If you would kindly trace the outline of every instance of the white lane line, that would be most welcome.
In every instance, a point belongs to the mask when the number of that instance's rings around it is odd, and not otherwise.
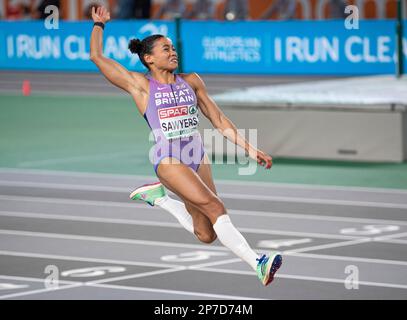
[[[381,202],[364,201],[342,200],[311,198],[299,197],[277,196],[255,195],[245,195],[233,193],[219,193],[220,197],[224,197],[232,199],[260,200],[282,202],[306,203],[315,204],[327,204],[331,205],[352,206],[386,208],[403,209],[407,209],[407,204],[400,204]]]
[[[312,281],[321,282],[336,283],[345,284],[346,280],[342,279],[332,278],[318,277],[297,275],[293,275],[281,273],[276,273],[275,278],[290,279]],[[203,268],[201,269],[197,269],[197,271],[206,271],[219,273],[234,274],[251,276],[255,276],[255,273],[247,271],[239,270],[228,269],[210,268]],[[384,287],[400,289],[407,289],[407,285],[396,284],[390,283],[374,282],[368,281],[358,281],[357,283],[360,285],[371,286]]]
[[[133,181],[138,179],[141,180],[147,179],[150,180],[157,180],[157,177],[153,176],[141,175],[128,175],[120,174],[98,173],[86,172],[64,171],[49,170],[37,169],[27,169],[5,168],[0,168],[0,174],[4,172],[5,173],[11,173],[19,175],[26,175],[28,174],[36,176],[41,175],[49,176],[66,177],[91,178],[111,179],[120,180],[124,180]]]
[[[137,154],[136,152],[118,152],[116,153],[94,154],[86,156],[81,156],[61,158],[48,159],[32,161],[27,161],[19,162],[18,165],[22,167],[51,165],[66,163],[71,163],[87,161],[95,161],[103,159],[114,159],[120,157],[128,157],[132,156],[134,159]],[[145,163],[145,160],[143,158],[142,163]],[[3,181],[0,182],[3,183]],[[30,182],[25,182],[28,183]]]
[[[389,240],[384,239],[382,240],[375,240],[375,242],[387,243],[394,244],[407,244],[407,240],[393,239],[387,239]]]
[[[23,201],[28,202],[47,203],[52,204],[65,204],[80,205],[103,206],[127,208],[145,208],[151,210],[159,210],[159,208],[151,207],[144,204],[133,202],[129,203],[110,201],[83,200],[77,199],[52,198],[42,197],[20,196],[8,196],[0,195],[0,200],[15,201],[19,202]]]
[[[149,226],[168,227],[182,229],[184,228],[178,223],[162,222],[143,220],[136,220],[108,218],[102,218],[66,215],[57,215],[36,213],[32,213],[8,211],[0,211],[0,216],[17,217],[22,217],[38,219],[63,220],[72,221],[85,221],[89,222],[125,224]],[[352,236],[324,234],[319,233],[301,232],[280,230],[248,228],[238,227],[238,230],[245,233],[259,234],[278,235],[301,236],[328,239],[360,239],[360,236]]]
[[[63,287],[49,288],[33,290],[17,293],[0,296],[0,300],[3,299],[8,299],[17,297],[30,295],[34,294],[47,292],[51,292],[69,289],[76,287],[79,287],[84,285],[82,284],[70,284],[72,285],[61,286]]]
[[[371,219],[323,215],[301,214],[296,213],[264,211],[242,210],[229,209],[228,212],[233,215],[253,216],[270,217],[270,218],[277,217],[291,219],[319,220],[330,221],[351,222],[372,224],[390,224],[407,225],[407,221],[398,220]],[[24,202],[45,203],[65,205],[78,205],[82,206],[87,205],[91,206],[112,207],[128,208],[131,209],[137,208],[149,210],[162,210],[159,208],[153,207],[140,203],[135,202],[129,203],[109,201],[99,201],[71,199],[38,197],[20,196],[8,196],[0,195],[0,200],[11,201]]]
[[[89,286],[107,288],[126,290],[139,291],[170,294],[183,295],[203,297],[216,298],[222,299],[243,300],[258,300],[258,298],[252,297],[237,296],[229,295],[215,294],[199,292],[184,291],[178,290],[161,289],[157,288],[136,287],[122,286],[118,285],[104,284],[94,284]]]
[[[71,287],[82,286],[90,286],[105,287],[104,285],[102,286],[100,284],[108,282],[125,280],[144,277],[161,274],[186,270],[188,268],[181,266],[176,266],[175,268],[142,273],[129,275],[86,282],[68,282],[74,285]],[[255,298],[251,298],[238,296],[222,295],[202,293],[196,293],[184,291],[165,290],[163,289],[151,289],[145,290],[145,288],[135,287],[130,287],[118,285],[106,285],[106,287],[110,288],[133,290],[142,291],[147,291],[156,292],[156,290],[160,292],[175,294],[196,295],[201,295],[207,297],[221,298],[228,299],[257,299]],[[4,298],[16,297],[17,296],[51,291],[56,289],[39,289],[41,290],[36,290],[20,293],[5,296]],[[40,282],[44,282],[44,279],[22,277],[4,276],[0,276],[0,278],[5,278],[23,280],[28,280]],[[66,289],[64,287],[57,289]],[[235,260],[241,260],[239,259],[232,259]],[[64,281],[60,281],[61,284]],[[208,265],[215,264],[212,263]]]
[[[327,244],[301,248],[290,250],[284,251],[284,254],[297,253],[310,251],[321,250],[331,248],[336,248],[346,246],[350,246],[368,242],[372,241],[368,238],[365,238],[361,239],[355,240],[340,242]]]
[[[92,191],[103,191],[110,192],[129,193],[132,191],[131,188],[115,187],[107,186],[85,185],[69,184],[55,183],[33,182],[14,181],[10,181],[0,180],[0,186],[18,187],[41,188],[47,188],[63,190],[69,190]]]
[[[240,228],[239,226],[238,230],[245,233],[266,234],[273,235],[294,236],[305,237],[309,237],[325,239],[359,239],[362,237],[358,236],[348,236],[332,234],[310,233],[312,232],[300,232],[294,231],[276,230],[259,229],[249,228]]]
[[[365,258],[348,256],[331,255],[327,255],[314,253],[289,252],[287,251],[282,254],[296,257],[305,258],[325,260],[343,261],[350,262],[360,262],[374,264],[385,264],[392,265],[407,266],[407,261],[380,259]]]
[[[382,260],[378,259],[358,258],[353,257],[333,256],[313,254],[309,254],[290,252],[283,252],[283,254],[300,257],[307,258],[327,260],[335,260],[352,261],[370,263],[381,264],[402,265],[407,266],[407,262],[401,261]],[[227,260],[208,263],[186,267],[186,269],[202,269],[200,268],[208,269],[209,266],[218,265],[237,262],[241,262],[241,260],[236,258]],[[33,280],[32,278],[22,277],[0,276],[1,277],[13,279],[22,280],[44,281],[43,279]],[[44,255],[27,253],[28,257],[29,256],[34,256],[50,258],[60,258],[66,256]],[[113,260],[99,259],[87,259],[84,261],[91,261],[95,260],[99,262],[110,262],[115,263],[119,262],[123,264],[127,262]],[[241,271],[231,270],[231,272],[241,274],[250,275],[254,275],[253,271]],[[26,253],[16,253],[8,251],[1,251],[0,255],[1,254],[10,254],[25,256]],[[69,259],[82,261],[84,258],[72,257],[68,257]],[[216,272],[225,272],[225,269],[216,269]],[[297,280],[301,276],[294,276]],[[130,262],[131,264],[136,263],[138,262]],[[174,266],[179,268],[179,266]]]
[[[153,267],[168,268],[177,268],[181,266],[175,265],[162,263],[148,262],[133,261],[125,260],[107,259],[73,256],[62,255],[48,254],[16,251],[4,250],[0,250],[0,255],[16,256],[21,257],[41,258],[63,260],[72,261],[91,262],[100,263],[115,264],[124,265]]]
[[[375,188],[346,186],[326,185],[306,184],[288,183],[266,182],[259,181],[257,182],[253,181],[227,180],[220,180],[216,179],[216,184],[220,184],[245,187],[250,186],[257,186],[269,188],[276,188],[299,189],[311,190],[316,191],[316,190],[329,191],[334,191],[357,192],[375,193],[394,194],[407,194],[407,190],[403,189],[391,188]]]
[[[301,214],[296,213],[282,212],[267,211],[269,212],[261,211],[248,211],[238,210],[232,209],[234,210],[227,210],[234,215],[251,216],[257,216],[269,218],[275,218],[292,219],[299,220],[297,219],[324,221],[342,222],[346,222],[366,224],[386,224],[407,225],[407,221],[399,220],[386,220],[378,218],[377,219],[367,218],[360,218],[348,217],[325,215]]]
[[[228,264],[233,263],[240,262],[243,260],[239,258],[231,258],[233,259],[229,259],[220,261],[210,262],[206,263],[198,264],[191,265],[186,267],[188,269],[194,269],[206,267],[218,265]]]
[[[162,274],[169,273],[177,272],[182,271],[187,269],[184,267],[178,267],[176,268],[153,271],[141,273],[115,277],[110,278],[106,278],[98,280],[86,282],[85,285],[88,285],[105,283],[109,282],[126,280],[145,277]]]
[[[0,234],[6,234],[31,237],[54,238],[72,240],[104,242],[127,243],[132,243],[144,245],[158,246],[179,247],[177,243],[173,244],[166,242],[130,240],[126,239],[106,238],[82,236],[63,234],[38,233],[21,231],[3,230],[0,229]],[[384,264],[398,265],[407,266],[407,261],[380,259],[363,258],[357,257],[333,255],[328,255],[296,252],[293,250],[282,251],[283,255],[289,255],[309,258],[333,260],[338,260]],[[228,248],[213,245],[209,246],[189,245],[180,247],[208,250],[209,247],[212,250],[226,251],[230,252]],[[102,262],[123,263],[129,264],[134,263],[142,265],[141,262],[115,260],[101,259],[93,259],[88,261]],[[84,259],[80,257],[60,256],[44,254],[44,258],[53,257],[62,259],[65,257],[69,260],[71,259]],[[344,242],[339,242],[331,245],[339,246],[344,245],[349,245],[349,241]],[[157,266],[174,267],[178,265],[160,264],[154,264]],[[22,255],[26,254],[41,257],[40,254],[28,253],[21,253]],[[261,252],[264,250],[254,247],[255,251]],[[1,250],[6,254],[13,251]],[[303,248],[307,250],[311,247]],[[153,265],[153,264],[147,263],[147,265]]]
[[[150,221],[150,220],[125,219],[113,218],[104,218],[84,216],[68,215],[49,214],[39,213],[26,212],[8,211],[0,211],[0,216],[9,217],[17,217],[39,219],[61,220],[70,221],[75,221],[96,222],[101,223],[134,225],[155,226],[177,228],[184,229],[179,223]]]
[[[0,279],[14,280],[23,281],[40,282],[45,283],[45,278],[41,279],[42,278],[35,278],[29,277],[17,276],[1,275],[0,273]],[[78,282],[73,281],[59,280],[57,281],[61,284],[77,284]]]
[[[397,244],[407,244],[407,239],[396,239],[398,238],[407,236],[407,232],[401,232],[403,233],[398,233],[394,234],[386,235],[381,236],[372,238],[372,241],[384,243]]]
[[[95,236],[86,236],[70,234],[50,233],[38,232],[34,232],[15,230],[10,230],[0,229],[0,234],[8,235],[12,235],[32,237],[37,237],[46,238],[78,240],[100,242],[116,243],[133,244],[137,244],[153,246],[169,247],[188,248],[199,249],[204,250],[208,250],[209,247],[206,245],[201,245],[187,244],[177,243],[165,241],[152,241],[131,239],[121,238],[99,237]],[[228,251],[228,249],[222,246],[211,245],[210,250]]]
[[[218,192],[218,194],[221,198],[253,200],[264,201],[289,202],[299,203],[322,204],[352,206],[354,206],[388,208],[403,209],[407,209],[407,204],[367,201],[342,200],[326,199],[303,197],[279,196],[259,195],[251,194],[228,193]],[[63,190],[99,191],[126,193],[130,192],[131,188],[116,187],[89,185],[68,184],[58,183],[32,182],[16,181],[0,180],[0,186],[14,186],[19,187],[42,188],[47,188]]]
[[[251,185],[258,186],[276,188],[301,189],[314,190],[323,190],[359,192],[388,193],[393,194],[397,193],[402,194],[407,194],[407,190],[394,188],[375,188],[346,186],[328,185],[301,184],[291,183],[278,183],[274,182],[252,181],[229,180],[217,179],[215,184],[221,184],[247,187]],[[106,173],[79,172],[33,169],[0,168],[0,172],[8,173],[40,175],[74,177],[80,177],[101,178],[105,179],[108,178],[118,180],[125,180],[134,181],[135,179],[146,180],[156,180],[157,178],[153,176],[139,175],[112,174]]]
[[[386,240],[402,237],[403,237],[407,236],[407,232],[404,232],[400,233],[393,234],[387,235],[385,235],[373,238],[373,240],[377,241]]]

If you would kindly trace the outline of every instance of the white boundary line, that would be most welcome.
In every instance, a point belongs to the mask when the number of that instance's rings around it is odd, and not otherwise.
[[[134,278],[149,276],[153,275],[187,270],[206,271],[222,273],[237,274],[252,276],[256,274],[252,271],[209,268],[209,266],[238,262],[241,260],[236,258],[221,261],[192,265],[187,267],[179,266],[175,268],[142,273],[129,275],[86,282],[87,283],[77,283],[73,286],[86,285],[91,285]],[[292,279],[324,282],[337,283],[344,283],[344,279],[339,279],[319,277],[296,275],[280,274],[275,277]],[[403,285],[386,283],[375,282],[359,281],[360,286],[361,285],[396,288],[401,289],[407,289],[407,285]],[[43,279],[38,279],[25,277],[0,276],[0,278],[7,278],[20,280],[43,281]],[[31,294],[40,292],[37,290],[27,292],[14,294],[11,296]],[[45,290],[43,289],[39,291],[50,291],[50,289]],[[123,286],[115,286],[120,289]],[[9,298],[9,295],[5,296]]]
[[[253,195],[245,195],[233,193],[218,193],[220,197],[225,197],[231,199],[261,200],[269,201],[284,202],[302,203],[313,204],[327,204],[332,205],[353,206],[370,207],[381,208],[388,208],[407,209],[407,204],[400,204],[381,202],[358,201],[350,200],[340,200],[311,198],[299,197],[277,196]]]
[[[251,211],[246,211],[233,209],[227,211],[233,215],[254,216],[268,217],[271,218],[279,218],[292,219],[299,220],[297,219],[311,220],[341,222],[346,222],[366,224],[386,224],[407,225],[407,221],[399,220],[390,220],[366,218],[359,218],[324,215],[301,214],[295,213],[273,212]]]
[[[218,192],[218,196],[233,199],[238,199],[266,201],[289,202],[300,203],[323,204],[351,206],[373,207],[407,209],[407,204],[367,201],[342,200],[302,197],[280,196],[257,195],[251,194],[228,193]],[[47,188],[63,190],[99,191],[126,193],[131,193],[131,188],[85,185],[72,184],[54,183],[34,182],[10,181],[0,180],[0,186],[13,186],[18,187],[41,188]]]
[[[102,218],[79,216],[61,215],[57,215],[37,213],[30,213],[7,211],[0,211],[0,216],[11,217],[17,217],[39,219],[59,220],[74,221],[84,221],[89,222],[125,224],[148,226],[170,227],[173,228],[184,229],[179,223],[162,222],[143,220],[137,220],[106,218]],[[360,239],[360,236],[350,236],[331,234],[326,234],[305,232],[287,231],[283,230],[263,229],[251,228],[237,227],[238,230],[244,233],[278,235],[300,236],[327,239]]]
[[[270,218],[277,217],[291,219],[319,220],[364,223],[370,224],[374,223],[381,224],[390,224],[407,225],[407,221],[398,220],[371,219],[323,215],[302,214],[285,212],[273,212],[229,209],[228,212],[233,215],[253,216],[270,217]],[[105,206],[127,208],[132,209],[137,208],[149,210],[161,210],[160,208],[152,207],[144,204],[133,202],[135,203],[126,203],[110,201],[103,201],[72,199],[39,197],[19,196],[8,196],[0,195],[0,200],[24,202],[30,202],[45,203],[67,205],[81,205],[98,206],[107,207]]]
[[[173,247],[182,248],[208,250],[209,247],[204,245],[199,245],[178,243],[170,242],[152,241],[132,239],[120,238],[113,238],[105,237],[89,236],[66,234],[53,233],[35,232],[24,231],[14,230],[10,230],[0,229],[0,234],[32,237],[53,238],[57,239],[78,240],[100,242],[120,243],[127,244],[137,244],[154,246],[158,246]],[[211,250],[227,251],[230,250],[222,246],[210,245]]]
[[[236,270],[230,269],[208,268],[203,265],[196,265],[185,268],[180,268],[168,270],[163,270],[130,275],[120,277],[108,278],[94,281],[84,282],[86,283],[81,282],[71,283],[71,287],[75,287],[84,285],[89,286],[95,286],[99,284],[107,282],[124,280],[128,279],[172,272],[182,271],[187,269],[189,270],[202,271],[231,274],[236,274],[248,276],[255,276],[254,271]],[[346,280],[342,279],[297,275],[293,275],[278,273],[275,278],[281,278],[301,280],[344,284]],[[407,285],[405,285],[367,281],[359,281],[358,284],[362,285],[394,288],[401,289],[407,289]],[[27,291],[10,295],[0,296],[0,299],[42,292],[56,290],[54,289],[39,289],[31,291]],[[42,282],[43,279],[25,277],[3,276],[0,275],[0,279],[2,278],[18,280],[23,280],[37,282]],[[118,289],[127,289],[134,290],[130,287],[117,285],[106,285],[106,287],[114,287]],[[69,289],[64,286],[59,289]],[[164,290],[162,289],[151,289],[154,290]],[[170,293],[175,293],[172,289]],[[226,263],[230,263],[233,261],[228,261]],[[135,287],[137,290],[141,288]],[[210,263],[207,264],[209,267]]]
[[[144,277],[148,277],[149,276],[162,274],[176,272],[182,271],[187,269],[184,267],[180,266],[180,267],[169,269],[153,271],[141,273],[115,277],[98,280],[91,281],[84,283],[87,285],[99,284],[109,282],[117,281],[126,280]]]
[[[95,284],[90,286],[98,287],[127,290],[136,291],[154,292],[161,293],[165,293],[183,295],[195,296],[204,297],[224,299],[243,300],[263,300],[258,298],[252,297],[248,297],[228,295],[215,294],[196,292],[176,290],[162,289],[151,288],[141,287],[132,287],[115,285],[107,284]]]
[[[320,277],[307,276],[297,275],[293,275],[281,273],[276,273],[275,278],[283,278],[288,279],[303,280],[321,282],[336,283],[345,284],[345,280],[343,279],[330,278]],[[196,270],[199,271],[220,272],[224,273],[251,276],[256,275],[252,272],[244,271],[229,269],[207,268],[204,268]],[[407,289],[407,285],[403,285],[397,284],[376,282],[364,281],[358,281],[357,283],[360,285],[370,286],[385,287],[401,289]]]
[[[11,181],[0,180],[0,186],[20,187],[37,188],[47,188],[63,190],[69,190],[92,191],[102,191],[111,192],[126,193],[130,194],[131,188],[105,186],[87,185],[69,184],[55,183],[33,182]]]
[[[0,234],[7,234],[21,236],[49,238],[55,238],[69,240],[78,240],[123,243],[132,243],[144,245],[176,247],[182,247],[205,250],[213,250],[229,252],[231,251],[224,247],[220,247],[212,245],[210,247],[206,246],[193,245],[183,246],[178,246],[177,242],[174,246],[170,243],[166,242],[141,241],[137,240],[133,241],[129,241],[126,239],[112,239],[96,237],[91,237],[70,235],[45,233],[37,233],[21,231],[0,230]],[[407,266],[407,261],[377,259],[330,255],[304,253],[296,251],[303,250],[318,250],[314,247],[306,247],[293,250],[282,251],[283,254],[301,257],[306,257],[318,259],[356,261],[381,264],[403,265]],[[325,247],[318,246],[320,250],[328,246],[333,247],[348,246],[360,243],[367,242],[367,239],[360,239],[362,240],[347,241],[343,241],[325,245],[321,245]],[[79,259],[86,259],[81,257],[76,257],[45,254],[28,253],[26,255],[36,257],[34,256],[49,258],[64,259],[64,257],[69,260],[70,258]],[[91,259],[95,262],[106,262],[128,264],[130,262],[116,260],[104,259]],[[263,252],[265,249],[253,248],[256,252]],[[3,251],[6,254],[13,251],[1,250],[0,255]],[[179,265],[168,265],[167,263],[166,267],[175,267]],[[157,267],[164,267],[164,264],[156,264]],[[18,252],[14,255],[21,254],[23,257],[25,253]],[[152,262],[147,264],[153,266]],[[138,261],[137,264],[142,265]]]
[[[186,269],[191,270],[197,269],[209,266],[212,266],[226,264],[239,262],[243,262],[242,259],[238,258],[233,258],[231,259],[223,260],[219,261],[211,262],[204,263],[191,265],[186,267]],[[253,270],[252,273],[254,272]]]
[[[134,151],[132,152],[128,151],[126,152],[107,153],[101,154],[96,154],[79,156],[71,157],[47,159],[41,160],[28,161],[18,162],[18,166],[24,167],[37,166],[42,166],[51,164],[51,165],[64,163],[87,162],[92,161],[92,162],[100,160],[113,159],[118,157],[129,156],[133,156],[135,166],[139,162],[136,157],[138,153]],[[143,161],[144,164],[144,158]]]
[[[127,180],[133,181],[136,179],[146,179],[153,180],[158,178],[154,176],[140,175],[132,175],[104,173],[85,172],[73,171],[68,171],[36,169],[28,169],[10,168],[2,167],[0,170],[0,174],[4,172],[5,173],[23,174],[40,175],[45,175],[52,176],[50,175],[58,176],[90,178],[107,178]]]
[[[311,251],[324,249],[341,247],[346,246],[350,246],[358,244],[370,242],[370,238],[364,238],[362,239],[355,240],[340,242],[327,244],[314,246],[306,247],[290,250],[288,250],[284,251],[285,254],[296,253]]]
[[[401,233],[392,234],[388,235],[385,235],[373,238],[373,240],[378,241],[385,240],[389,240],[395,238],[403,237],[407,236],[407,232],[403,232]]]
[[[387,240],[383,239],[385,240],[375,240],[375,242],[387,243],[396,244],[407,244],[407,240],[391,239]]]
[[[0,200],[15,201],[37,202],[41,203],[60,204],[83,205],[102,206],[106,206],[128,208],[146,208],[150,210],[160,210],[157,208],[148,206],[144,204],[133,202],[135,203],[129,203],[110,201],[85,200],[78,199],[56,198],[39,197],[25,196],[10,196],[0,195]]]
[[[217,179],[215,182],[221,184],[227,185],[242,186],[246,186],[250,185],[274,188],[278,188],[297,189],[331,191],[339,191],[375,193],[403,194],[407,194],[407,190],[404,189],[390,188],[361,187],[328,185],[306,184],[288,183],[284,183],[256,181],[226,180]]]
[[[248,300],[262,300],[254,297],[248,297],[228,295],[224,295],[207,293],[186,291],[163,289],[156,288],[134,287],[127,286],[108,284],[104,283],[102,284],[89,282],[85,283],[81,282],[77,282],[72,284],[61,287],[45,289],[38,289],[0,296],[0,299],[7,299],[11,298],[39,293],[49,292],[59,290],[70,289],[76,287],[86,286],[91,287],[96,287],[108,289],[117,289],[122,290],[137,291],[154,292],[172,294],[194,296],[199,296],[204,297],[225,299]],[[30,281],[34,281],[33,278],[25,278],[25,280]],[[36,281],[43,281],[37,278]],[[23,277],[18,277],[23,280]]]
[[[357,191],[368,192],[391,193],[407,194],[407,190],[394,188],[374,188],[345,186],[327,185],[300,184],[290,183],[282,183],[254,181],[226,180],[219,179],[215,180],[217,184],[234,185],[241,185],[246,186],[251,185],[269,187],[281,187],[303,189],[326,190]],[[134,181],[135,179],[150,180],[156,180],[156,176],[132,175],[86,172],[64,171],[51,170],[6,168],[0,168],[0,172],[21,174],[52,175],[60,176],[79,177],[111,178],[116,179],[121,179]]]
[[[93,222],[115,224],[139,225],[152,226],[158,226],[165,227],[178,228],[183,229],[182,225],[178,223],[174,222],[163,222],[144,220],[132,219],[110,218],[103,218],[87,216],[65,215],[41,213],[9,211],[4,211],[0,210],[0,216],[9,217],[17,217],[26,218],[41,219],[73,221],[78,221]]]
[[[28,277],[16,276],[12,276],[4,275],[0,274],[0,279],[14,280],[21,281],[41,282],[44,283],[46,279]],[[58,280],[58,283],[61,284],[76,284],[79,282],[74,281],[60,280]]]
[[[72,288],[77,287],[83,286],[83,284],[72,284],[70,285],[63,286],[61,287],[51,288],[47,288],[34,290],[26,291],[18,293],[11,294],[0,296],[0,300],[3,299],[8,299],[17,297],[21,296],[25,296],[40,293],[47,292],[64,290]]]
[[[273,235],[294,236],[305,237],[309,237],[325,239],[341,239],[345,240],[355,239],[359,239],[362,237],[358,236],[348,236],[332,234],[326,234],[306,232],[289,231],[279,230],[256,229],[254,228],[243,228],[239,227],[238,230],[245,233],[266,234]]]
[[[51,259],[72,261],[89,262],[99,263],[116,264],[130,266],[144,266],[149,267],[172,268],[176,268],[180,267],[180,265],[150,262],[144,262],[124,260],[108,259],[96,258],[73,256],[60,255],[50,254],[37,253],[16,251],[4,250],[0,250],[0,255],[5,255],[21,257],[40,258]]]
[[[283,252],[284,255],[297,257],[304,258],[318,259],[325,260],[344,261],[359,262],[375,264],[387,264],[392,265],[407,266],[407,261],[393,260],[379,259],[365,258],[348,256],[330,255],[321,254],[315,253],[291,252],[285,251],[287,252]]]
[[[183,248],[189,248],[207,250],[229,251],[227,247],[211,245],[210,247],[202,245],[188,244],[177,243],[165,241],[166,242],[158,241],[142,240],[122,238],[90,236],[68,234],[54,233],[36,232],[16,230],[0,229],[0,234],[7,235],[34,237],[50,238],[70,240],[90,241],[132,244],[136,244],[156,246],[161,246]],[[362,242],[369,241],[364,239],[359,240],[354,240],[342,241],[323,245],[301,248],[296,250],[315,250],[333,247],[346,246]],[[259,252],[263,250],[255,249]]]

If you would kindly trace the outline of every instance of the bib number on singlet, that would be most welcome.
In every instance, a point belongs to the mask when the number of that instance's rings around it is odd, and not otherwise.
[[[165,108],[158,109],[158,117],[160,122],[160,126],[162,131],[167,139],[172,139],[179,138],[188,137],[192,135],[197,132],[197,128],[199,123],[198,114],[198,109],[196,105],[187,105],[185,106],[180,106]]]

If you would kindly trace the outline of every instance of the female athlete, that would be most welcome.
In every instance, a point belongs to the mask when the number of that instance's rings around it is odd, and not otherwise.
[[[217,239],[254,269],[263,285],[267,285],[273,280],[275,272],[281,267],[282,256],[276,252],[259,256],[254,252],[239,231],[234,227],[222,201],[218,196],[212,177],[210,162],[204,150],[200,134],[197,128],[199,120],[198,111],[202,112],[209,120],[215,128],[231,141],[244,149],[248,155],[269,170],[272,165],[272,157],[260,150],[256,149],[239,134],[235,126],[222,112],[208,94],[204,82],[196,73],[182,74],[174,73],[178,66],[178,57],[171,40],[163,35],[152,35],[142,40],[136,39],[131,40],[129,46],[130,51],[138,55],[142,63],[149,70],[146,74],[129,71],[117,62],[103,55],[103,32],[105,25],[110,19],[110,13],[103,7],[92,7],[92,16],[94,24],[91,36],[90,58],[110,82],[129,93],[133,98],[140,113],[145,118],[153,133],[155,142],[151,159],[157,176],[160,182],[139,187],[131,193],[130,198],[142,200],[152,205],[156,205],[170,212],[182,225],[185,229],[194,234],[201,242],[210,243]],[[182,202],[170,198],[166,193],[165,187],[181,198]]]

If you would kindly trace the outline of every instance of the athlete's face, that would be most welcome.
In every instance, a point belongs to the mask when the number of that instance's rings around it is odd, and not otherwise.
[[[173,71],[178,68],[178,57],[172,42],[169,38],[164,37],[157,40],[156,41],[153,49],[152,54],[149,58],[158,69],[163,69]],[[147,61],[147,56],[146,59]]]

